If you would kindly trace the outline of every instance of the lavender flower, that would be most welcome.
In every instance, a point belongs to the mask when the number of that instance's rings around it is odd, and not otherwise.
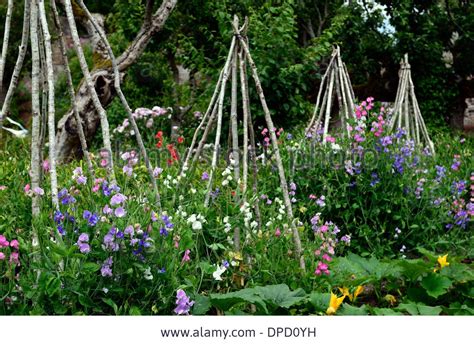
[[[201,180],[205,181],[209,180],[209,174],[207,172],[203,172],[202,177],[201,175]]]
[[[116,217],[120,218],[125,216],[126,214],[126,210],[122,207],[117,207],[119,208],[115,209],[114,213]]]
[[[177,290],[177,294],[176,299],[177,297],[176,303],[177,307],[173,311],[178,315],[188,315],[190,310],[194,303],[194,301],[190,301],[190,299],[182,289]]]
[[[87,234],[83,233],[79,236],[77,243],[76,243],[78,246],[81,253],[85,254],[90,252],[91,250],[89,243],[88,245],[89,240],[89,236]]]
[[[127,197],[124,195],[120,193],[118,193],[113,196],[112,197],[110,202],[111,206],[116,206],[121,204],[126,201]]]
[[[377,173],[375,172],[374,172],[371,174],[372,180],[370,184],[370,186],[374,187],[376,185],[380,182],[380,180]]]
[[[101,270],[101,275],[104,277],[112,277],[113,274],[112,271],[111,267],[113,263],[113,259],[114,258],[110,257],[106,259],[102,265]]]

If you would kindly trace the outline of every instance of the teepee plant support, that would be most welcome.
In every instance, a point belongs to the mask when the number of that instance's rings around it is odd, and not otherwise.
[[[411,67],[408,60],[408,54],[405,54],[400,64],[401,66],[399,73],[399,83],[395,102],[391,120],[389,126],[389,130],[392,131],[396,128],[404,128],[407,133],[414,142],[418,145],[423,145],[428,146],[433,155],[435,152],[434,145],[430,138],[420,110],[418,102],[415,93],[414,84],[411,75]]]
[[[339,46],[335,46],[327,69],[323,76],[317,97],[315,108],[311,119],[306,129],[307,134],[322,126],[323,131],[323,142],[325,145],[328,132],[331,115],[332,106],[336,98],[339,107],[339,111],[341,115],[341,124],[343,136],[350,136],[347,121],[353,116],[355,101],[354,94],[346,67],[341,58]]]
[[[231,163],[234,169],[234,176],[238,184],[238,190],[244,204],[248,204],[247,199],[249,168],[253,170],[253,184],[252,189],[255,196],[257,192],[257,170],[255,153],[249,154],[249,148],[255,151],[255,134],[252,124],[249,104],[247,68],[247,64],[250,69],[265,117],[265,121],[270,134],[271,143],[275,160],[277,166],[280,183],[287,215],[290,221],[295,253],[301,269],[305,270],[305,263],[299,233],[297,229],[289,196],[287,183],[274,126],[265,98],[257,71],[256,65],[251,55],[246,34],[248,27],[247,19],[242,27],[239,27],[239,20],[236,15],[232,24],[234,33],[230,46],[229,52],[207,111],[196,130],[189,150],[185,158],[181,172],[182,176],[187,171],[193,171],[201,153],[204,144],[214,123],[217,122],[212,159],[204,205],[209,206],[212,189],[217,167],[217,159],[220,146],[224,113],[224,102],[227,81],[231,80],[231,101],[230,124],[231,129],[232,159]],[[239,82],[242,102],[243,126],[242,159],[239,153],[237,102]],[[240,245],[240,230],[234,229],[234,244]],[[257,200],[255,204],[256,219],[260,220],[260,214]],[[205,128],[196,149],[196,142],[203,128]],[[249,167],[249,156],[252,162]]]

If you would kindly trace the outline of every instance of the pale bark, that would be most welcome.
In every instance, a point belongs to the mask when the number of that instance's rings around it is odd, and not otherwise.
[[[1,56],[0,57],[0,95],[1,95],[3,88],[3,84],[4,70],[7,56],[9,41],[10,30],[11,22],[13,7],[13,0],[8,0],[7,11],[6,17],[5,20],[5,25]]]
[[[76,102],[76,97],[70,68],[63,31],[61,27],[58,10],[57,9],[55,0],[52,0],[51,3],[55,25],[59,36],[59,42],[65,70],[69,94],[71,99],[71,103],[77,127],[79,138],[81,145],[82,151],[85,158],[89,174],[92,180],[96,179],[94,170],[88,149],[87,143],[83,127],[82,121],[79,114]]]
[[[55,96],[54,75],[52,55],[51,38],[49,31],[44,4],[44,0],[38,0],[38,7],[45,47],[46,57],[46,68],[48,80],[48,127],[50,174],[51,183],[52,199],[53,206],[57,209],[59,209],[56,164],[55,137]]]
[[[219,96],[216,134],[213,154],[210,173],[209,172],[209,177],[207,191],[205,199],[205,206],[208,207],[212,188],[214,174],[217,167],[218,153],[220,142],[222,126],[223,108],[224,99],[225,95],[225,89],[227,81],[229,76],[228,72],[232,59],[234,52],[236,41],[235,37],[233,37],[230,49],[224,68],[224,72],[223,79]]]
[[[38,32],[38,12],[36,0],[32,0],[30,23],[32,62],[32,89],[31,93],[32,101],[32,121],[31,132],[32,136],[31,145],[31,166],[30,171],[31,185],[32,191],[40,187],[41,165],[41,150],[40,127],[40,80],[40,60]],[[40,196],[35,194],[32,198],[32,214],[34,218],[40,215]],[[33,236],[33,239],[37,240],[37,236]]]
[[[155,200],[160,212],[161,210],[161,201],[155,177],[154,177],[152,168],[142,138],[131,109],[121,89],[120,74],[114,54],[105,34],[97,24],[82,0],[77,0],[80,5],[99,34],[107,50],[112,63],[114,74],[114,86],[123,106],[127,113],[131,125],[135,134],[136,140],[139,146],[141,154],[145,162],[146,167],[148,171],[155,195]]]
[[[102,132],[104,148],[108,154],[107,165],[108,176],[111,182],[116,182],[113,163],[113,156],[110,137],[109,125],[106,112],[102,105],[94,85],[81,44],[76,25],[71,4],[71,0],[64,0],[64,2],[67,18],[76,53],[78,57],[82,72],[86,81],[87,89],[92,99],[93,104],[96,110],[99,115]]]
[[[0,134],[1,132],[2,125],[3,123],[3,119],[8,116],[10,105],[16,88],[18,83],[19,78],[22,68],[28,45],[30,21],[30,4],[31,0],[25,0],[24,11],[22,34],[21,42],[17,59],[6,96],[4,100],[0,114]]]
[[[237,91],[238,87],[237,63],[238,57],[238,47],[236,46],[233,53],[232,68],[231,95],[231,111],[230,115],[231,123],[232,147],[232,158],[234,162],[233,169],[234,167],[234,177],[237,183],[240,177],[239,154],[238,130],[237,99],[238,95]],[[237,28],[238,24],[238,20],[236,16],[234,19],[234,24]],[[246,143],[243,144],[246,146]]]

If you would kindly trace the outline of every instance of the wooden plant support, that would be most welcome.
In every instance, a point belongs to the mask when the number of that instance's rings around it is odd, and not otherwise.
[[[247,203],[247,194],[249,183],[249,168],[253,171],[253,181],[252,191],[255,196],[257,192],[257,168],[255,160],[255,134],[251,120],[248,91],[247,62],[250,69],[264,113],[266,124],[269,130],[274,156],[278,170],[280,182],[287,214],[291,224],[295,253],[301,269],[305,270],[305,265],[299,233],[296,227],[289,194],[287,181],[280,154],[274,125],[265,98],[258,75],[256,66],[251,55],[246,34],[248,27],[247,19],[242,27],[239,27],[239,20],[236,15],[232,24],[234,33],[227,58],[222,70],[209,106],[201,122],[195,131],[190,148],[184,160],[181,172],[182,176],[188,170],[192,171],[199,159],[204,144],[215,121],[217,121],[212,160],[204,206],[209,206],[210,198],[216,173],[218,156],[221,140],[224,112],[223,108],[227,82],[231,79],[231,109],[229,123],[231,127],[232,161],[234,168],[234,177],[239,184],[241,197],[244,204]],[[243,142],[239,145],[238,132],[238,123],[237,106],[238,88],[239,82],[242,103],[243,121]],[[234,229],[234,245],[238,246],[240,242],[240,230]],[[257,201],[255,206],[256,218],[260,218]],[[197,139],[204,128],[203,134],[196,148]],[[240,145],[243,151],[241,159],[238,150]],[[254,152],[249,155],[249,147]],[[251,157],[251,165],[249,166],[249,157]]]
[[[434,145],[429,136],[426,125],[425,125],[414,90],[414,84],[411,75],[411,67],[408,61],[408,54],[405,54],[400,64],[401,65],[399,73],[399,83],[394,107],[389,125],[389,130],[392,131],[396,128],[404,128],[408,135],[414,141],[416,145],[423,145],[428,146],[432,154],[435,154]]]
[[[323,76],[317,97],[315,108],[311,119],[306,129],[306,133],[311,133],[321,128],[323,129],[323,144],[326,144],[326,138],[328,134],[329,124],[331,117],[331,111],[333,103],[336,97],[341,117],[342,136],[351,136],[347,126],[347,121],[353,117],[355,106],[355,99],[347,69],[341,58],[339,46],[335,46],[327,69]]]

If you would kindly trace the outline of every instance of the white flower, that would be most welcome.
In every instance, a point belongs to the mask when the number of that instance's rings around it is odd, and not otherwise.
[[[223,219],[223,221],[225,224],[229,223],[229,216],[225,216]]]
[[[145,268],[144,274],[144,278],[147,280],[152,280],[153,278],[153,276],[151,272],[151,268],[149,266],[146,270]]]
[[[226,271],[226,267],[222,266],[217,266],[217,268],[215,272],[213,272],[213,276],[215,280],[220,281],[222,280],[221,275]]]
[[[195,230],[201,230],[202,228],[202,223],[199,221],[194,221],[192,224],[192,229]]]
[[[196,218],[196,214],[192,214],[187,220],[188,223],[193,223],[197,220]]]
[[[223,180],[222,182],[222,186],[227,186],[229,183],[229,181],[227,180]]]

